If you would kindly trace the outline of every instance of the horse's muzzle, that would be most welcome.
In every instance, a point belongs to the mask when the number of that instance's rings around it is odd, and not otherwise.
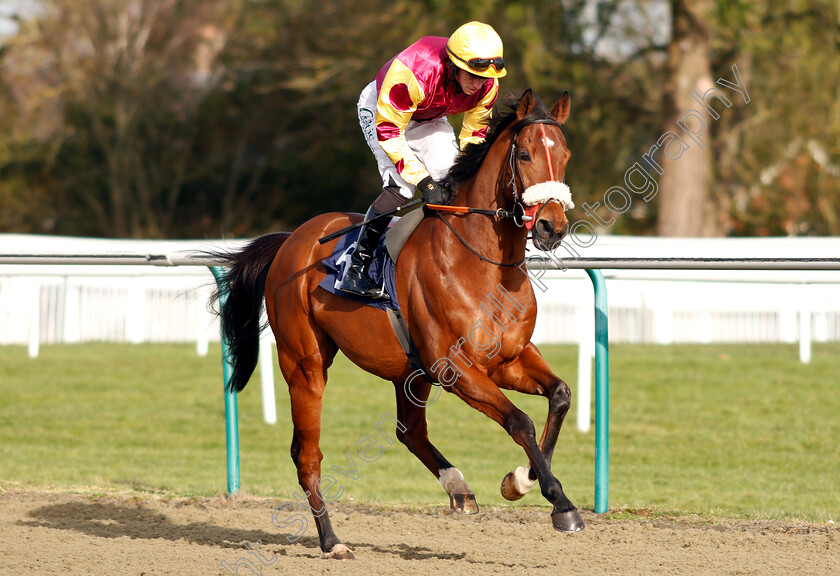
[[[560,244],[562,239],[568,234],[569,226],[568,220],[559,232],[552,221],[540,218],[535,224],[532,235],[534,244],[539,250],[546,251],[551,251]]]

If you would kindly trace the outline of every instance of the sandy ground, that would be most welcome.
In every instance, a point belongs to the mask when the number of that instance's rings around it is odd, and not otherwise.
[[[356,561],[321,560],[313,522],[295,543],[289,541],[302,525],[293,520],[294,508],[282,509],[275,518],[292,522],[282,530],[272,525],[272,510],[283,502],[255,497],[171,499],[143,496],[94,496],[41,491],[10,491],[0,494],[0,575],[208,575],[295,574],[389,575],[464,574],[612,574],[817,575],[840,574],[840,530],[837,525],[751,521],[713,523],[694,517],[617,520],[584,512],[587,530],[570,536],[553,531],[547,509],[485,509],[477,516],[456,515],[441,507],[422,509],[387,509],[338,503],[330,512],[339,537],[356,552]],[[250,542],[255,549],[250,555],[245,546]]]

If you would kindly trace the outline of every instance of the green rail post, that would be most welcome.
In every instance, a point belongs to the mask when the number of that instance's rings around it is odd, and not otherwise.
[[[608,507],[609,449],[609,379],[608,356],[608,312],[606,286],[604,277],[600,270],[585,269],[594,287],[595,317],[595,385],[596,431],[595,466],[595,512],[600,514],[606,512]]]
[[[229,390],[228,386],[232,373],[232,367],[227,339],[222,330],[221,340],[225,410],[226,441],[227,459],[227,489],[229,495],[238,493],[240,488],[239,451],[238,426],[238,413],[236,392]],[[228,295],[228,289],[225,270],[220,266],[209,266],[219,289],[219,307],[223,307]]]

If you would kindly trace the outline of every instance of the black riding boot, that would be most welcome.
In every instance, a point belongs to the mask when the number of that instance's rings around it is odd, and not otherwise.
[[[373,258],[373,253],[393,216],[383,216],[371,206],[365,215],[364,220],[373,220],[362,227],[354,250],[349,263],[338,287],[342,291],[361,296],[377,299],[390,299],[382,287],[369,277],[368,270]]]

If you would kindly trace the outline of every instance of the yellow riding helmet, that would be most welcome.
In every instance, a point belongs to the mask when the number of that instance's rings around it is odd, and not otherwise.
[[[446,48],[452,62],[458,67],[478,76],[489,78],[500,78],[505,76],[508,71],[504,68],[503,49],[502,40],[492,27],[481,22],[473,21],[459,27],[450,37],[447,43]]]

